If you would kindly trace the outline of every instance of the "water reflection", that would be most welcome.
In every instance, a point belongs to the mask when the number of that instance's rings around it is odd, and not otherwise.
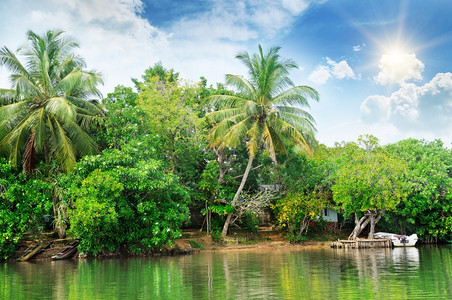
[[[394,268],[410,270],[417,269],[419,268],[419,251],[417,248],[413,247],[400,247],[398,248],[394,248],[392,251],[392,257]]]
[[[6,263],[0,265],[0,278],[2,278],[0,289],[0,299],[264,299],[309,299],[370,298],[374,299],[387,298],[452,298],[452,247],[446,247],[379,249],[287,249],[263,251],[242,251],[219,253],[207,253],[189,256],[107,260],[51,261],[31,263]]]

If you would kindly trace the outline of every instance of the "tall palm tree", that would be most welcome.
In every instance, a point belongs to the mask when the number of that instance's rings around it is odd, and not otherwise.
[[[246,52],[240,52],[236,56],[249,70],[249,80],[240,76],[228,74],[226,76],[226,84],[236,89],[236,95],[214,95],[209,98],[209,103],[218,110],[208,113],[207,117],[215,122],[209,136],[210,146],[218,148],[225,147],[236,147],[244,141],[248,150],[249,158],[241,183],[231,203],[232,207],[236,205],[252,166],[253,160],[260,149],[266,149],[276,164],[276,153],[287,153],[283,141],[286,141],[298,146],[306,152],[311,153],[311,144],[314,140],[314,119],[304,108],[309,107],[308,99],[319,100],[318,94],[313,88],[306,86],[296,86],[288,76],[290,71],[298,66],[292,59],[282,59],[278,53],[281,47],[273,47],[265,54],[259,44],[259,52],[251,56]],[[221,235],[226,236],[233,214],[228,215]]]
[[[16,53],[5,47],[0,48],[0,64],[10,70],[11,89],[0,89],[0,155],[8,156],[11,163],[16,166],[22,163],[24,170],[29,172],[36,164],[39,159],[45,159],[47,163],[51,158],[55,159],[65,172],[72,169],[78,156],[93,154],[97,151],[96,143],[88,134],[91,124],[103,115],[102,111],[93,97],[102,97],[96,85],[103,83],[100,73],[93,71],[85,71],[85,61],[73,51],[79,46],[74,40],[63,35],[63,31],[47,31],[44,35],[40,36],[29,30],[27,34],[29,44],[18,49]]]

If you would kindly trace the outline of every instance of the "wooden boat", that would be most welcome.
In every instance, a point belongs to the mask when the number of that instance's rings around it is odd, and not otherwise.
[[[74,241],[74,242],[57,254],[51,257],[54,260],[59,260],[71,258],[77,251],[77,247],[79,243],[79,241]]]
[[[34,245],[32,245],[26,249],[24,255],[17,259],[17,261],[26,261],[30,259],[38,253],[43,247],[43,241],[41,241],[32,247]]]

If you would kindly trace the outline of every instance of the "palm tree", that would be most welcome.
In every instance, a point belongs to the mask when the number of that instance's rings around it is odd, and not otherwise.
[[[272,47],[265,55],[260,44],[258,53],[251,56],[246,52],[240,52],[236,56],[249,70],[249,80],[240,76],[228,74],[226,76],[226,84],[235,88],[237,94],[231,95],[216,95],[209,97],[209,103],[218,110],[208,113],[207,117],[215,122],[209,136],[210,146],[218,148],[225,147],[237,147],[240,143],[245,142],[250,157],[239,187],[231,203],[235,207],[252,166],[253,160],[260,149],[266,149],[276,164],[276,153],[287,153],[283,141],[287,141],[297,146],[307,153],[311,153],[311,145],[314,140],[314,118],[302,108],[309,107],[308,99],[318,100],[318,94],[313,88],[306,86],[296,86],[288,76],[290,70],[298,67],[292,59],[282,59],[278,53],[281,47]],[[222,235],[226,236],[232,215],[229,213],[223,228]]]
[[[25,172],[29,172],[35,167],[38,160],[43,159],[47,162],[53,158],[66,172],[73,168],[77,157],[97,152],[97,144],[88,134],[91,124],[104,115],[97,101],[90,98],[102,96],[96,86],[103,82],[100,73],[93,71],[85,71],[85,61],[72,51],[79,45],[73,40],[64,36],[62,31],[47,31],[42,37],[29,30],[27,34],[29,44],[20,48],[15,53],[5,47],[0,48],[0,64],[10,70],[11,89],[0,89],[0,155],[8,156],[11,163],[16,166],[22,163]]]

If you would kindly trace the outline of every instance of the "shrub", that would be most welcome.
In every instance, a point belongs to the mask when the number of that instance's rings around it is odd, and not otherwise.
[[[305,239],[303,236],[307,231],[310,223],[321,215],[321,210],[326,206],[326,199],[320,193],[313,192],[307,195],[301,194],[289,194],[285,197],[278,200],[276,204],[272,206],[276,213],[279,224],[288,231],[288,237],[291,242],[299,242]]]
[[[164,172],[163,165],[160,161],[150,159],[146,160],[136,161],[126,151],[112,150],[105,150],[101,155],[90,157],[85,157],[76,168],[75,173],[68,176],[73,180],[64,183],[72,187],[67,195],[72,199],[73,205],[69,212],[70,226],[70,233],[76,238],[81,239],[79,249],[84,252],[96,255],[103,253],[117,251],[123,244],[133,253],[138,253],[155,248],[160,248],[165,244],[172,245],[173,240],[181,236],[180,226],[188,220],[187,193],[179,183],[177,177],[173,174]]]
[[[22,174],[17,174],[5,160],[0,159],[0,259],[6,259],[14,252],[15,246],[26,231],[36,234],[42,231],[45,225],[44,216],[51,214],[52,204],[51,198],[52,190],[50,183],[44,181],[39,178],[32,178],[28,179]]]

